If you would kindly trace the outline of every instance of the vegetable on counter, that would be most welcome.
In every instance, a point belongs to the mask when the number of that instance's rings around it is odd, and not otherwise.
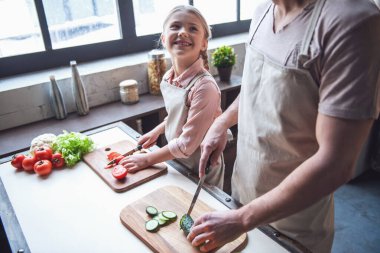
[[[82,159],[83,155],[94,150],[95,146],[93,140],[89,137],[85,135],[78,132],[71,132],[63,131],[64,133],[57,136],[56,140],[53,143],[52,147],[55,152],[61,153],[64,159],[67,166],[71,167],[73,166]]]
[[[13,156],[11,161],[11,165],[14,167],[19,170],[23,169],[22,163],[25,158],[25,155],[23,154],[17,154]]]
[[[49,133],[45,133],[47,134],[43,134],[36,137],[31,141],[30,152],[31,153],[33,153],[35,149],[40,147],[47,146],[51,148],[53,144],[53,143],[56,139],[57,136],[55,134]]]
[[[35,172],[36,173],[40,176],[45,176],[51,173],[52,171],[52,164],[50,160],[40,160],[35,163],[33,168]]]

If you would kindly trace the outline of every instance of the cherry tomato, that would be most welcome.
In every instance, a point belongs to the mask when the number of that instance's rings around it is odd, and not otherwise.
[[[52,163],[48,160],[39,160],[41,161],[37,161],[34,165],[34,170],[38,175],[43,176],[50,174],[52,170]]]
[[[35,149],[34,150],[34,155],[38,161],[41,160],[51,160],[52,156],[52,149],[50,147],[44,146],[43,147],[39,147]]]
[[[126,168],[124,166],[120,165],[116,165],[112,170],[112,174],[115,178],[119,180],[123,179],[127,176],[127,172],[128,172]]]
[[[107,157],[109,161],[110,161],[121,155],[120,153],[116,152],[112,152],[108,154]]]
[[[37,162],[36,158],[33,156],[27,156],[23,159],[22,164],[22,166],[25,171],[33,171],[34,164]]]
[[[11,165],[17,169],[23,169],[22,164],[23,160],[25,159],[25,155],[23,154],[17,154],[13,156],[11,161]]]
[[[62,168],[65,164],[64,158],[63,158],[61,153],[54,153],[52,156],[51,162],[54,169],[55,168]]]

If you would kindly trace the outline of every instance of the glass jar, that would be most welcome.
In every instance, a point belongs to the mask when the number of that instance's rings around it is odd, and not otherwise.
[[[120,95],[122,103],[127,104],[133,104],[138,102],[139,101],[138,84],[136,80],[130,79],[129,80],[125,80],[123,81],[119,84],[120,88]]]
[[[166,64],[165,54],[163,50],[155,49],[150,51],[148,55],[149,59],[148,64],[148,76],[149,90],[150,94],[155,95],[161,95],[160,86],[161,81],[164,74],[165,74],[167,65]]]

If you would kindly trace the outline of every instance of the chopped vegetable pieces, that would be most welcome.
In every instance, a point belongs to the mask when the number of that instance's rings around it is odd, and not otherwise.
[[[158,214],[158,210],[154,207],[153,206],[149,206],[147,207],[146,208],[146,213],[152,217],[153,217]]]
[[[147,206],[146,208],[146,212],[152,219],[146,222],[145,227],[147,231],[151,232],[155,232],[160,228],[158,227],[166,225],[171,222],[176,220],[177,216],[174,212],[170,211],[165,211],[159,212],[156,207],[151,206]],[[158,226],[153,229],[152,230],[154,223],[155,225],[157,221]],[[147,223],[151,221],[156,221],[153,223]]]
[[[145,223],[145,227],[147,231],[151,232],[155,232],[159,227],[159,222],[157,220],[153,219],[150,220]]]

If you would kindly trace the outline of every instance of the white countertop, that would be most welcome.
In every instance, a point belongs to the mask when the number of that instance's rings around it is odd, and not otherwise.
[[[55,170],[46,178],[39,177],[35,174],[30,174],[22,171],[18,173],[8,162],[0,165],[0,176],[19,222],[31,252],[46,253],[103,252],[152,252],[149,248],[129,231],[120,221],[119,214],[125,206],[159,188],[168,185],[178,186],[191,193],[195,192],[196,184],[173,168],[168,164],[168,173],[125,192],[119,193],[114,192],[96,173],[83,162],[78,163],[75,167]],[[280,253],[288,251],[259,230],[256,229],[248,233],[248,244],[243,252],[276,252]],[[119,128],[115,127],[91,136],[97,144],[107,145],[130,137]],[[228,208],[203,189],[198,197],[206,203],[217,210],[227,210]]]

